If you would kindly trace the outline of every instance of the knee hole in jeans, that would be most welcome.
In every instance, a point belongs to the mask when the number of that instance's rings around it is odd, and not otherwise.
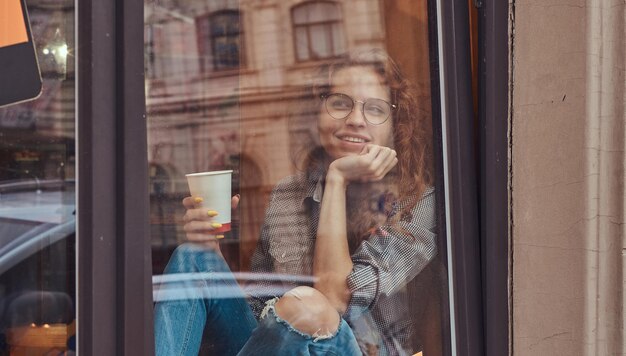
[[[338,329],[340,321],[339,313],[332,306],[326,297],[320,292],[313,288],[304,286],[300,286],[293,289],[288,292],[276,303],[275,310],[277,316],[284,320],[297,330],[303,333],[314,336],[331,335],[335,333]]]

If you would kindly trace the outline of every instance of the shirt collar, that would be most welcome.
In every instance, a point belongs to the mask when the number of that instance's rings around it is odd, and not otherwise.
[[[323,179],[325,173],[323,168],[319,167],[310,171],[307,178],[306,183],[306,187],[305,196],[303,197],[303,201],[310,197],[314,202],[320,203],[322,199],[323,193]]]

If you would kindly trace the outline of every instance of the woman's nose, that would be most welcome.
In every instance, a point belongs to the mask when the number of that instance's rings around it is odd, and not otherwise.
[[[364,105],[358,102],[356,102],[354,107],[352,111],[348,116],[346,119],[346,124],[348,125],[360,127],[361,126],[366,126],[366,122],[363,109],[364,109]]]

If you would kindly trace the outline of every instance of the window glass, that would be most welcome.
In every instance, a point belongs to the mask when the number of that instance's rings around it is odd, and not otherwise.
[[[75,117],[74,2],[65,0],[51,2],[27,1],[32,32],[43,80],[42,95],[34,101],[0,108],[0,351],[2,355],[31,355],[56,354],[75,351],[76,294],[75,289],[76,270],[75,261]]]
[[[195,36],[185,35],[195,31],[194,19],[183,16],[179,13],[155,4],[154,6],[146,7],[145,12],[146,23],[150,25],[144,30],[144,42],[146,75],[150,78],[188,77],[198,75],[198,69],[200,65],[197,54],[198,43]]]
[[[211,2],[191,0],[184,2],[145,0],[146,80],[155,333],[157,354],[262,354],[295,354],[310,348],[337,354],[406,354],[445,355],[449,343],[445,225],[436,219],[443,206],[434,185],[440,177],[434,169],[433,118],[431,105],[427,5],[425,0],[391,2],[383,7],[378,0],[352,1],[267,1]],[[190,43],[176,52],[202,64],[183,73],[155,65],[175,44]],[[233,69],[216,75],[202,75],[217,68],[216,60]],[[243,53],[247,53],[246,70],[240,70]],[[351,9],[350,18],[341,16],[343,9]],[[217,56],[216,43],[225,56]]]
[[[342,24],[338,23],[334,23],[330,29],[330,33],[332,37],[332,53],[337,53],[337,54],[345,52],[344,42],[343,40],[344,36]]]
[[[308,37],[307,28],[295,28],[295,35],[296,53],[297,57],[301,60],[306,60],[310,59],[309,53],[308,42],[309,42]]]

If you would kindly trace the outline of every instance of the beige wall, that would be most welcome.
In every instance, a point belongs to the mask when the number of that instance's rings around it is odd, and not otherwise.
[[[511,116],[512,166],[511,183],[513,267],[512,276],[512,355],[625,355],[623,323],[624,288],[624,197],[625,159],[624,151],[625,121],[625,2],[621,0],[517,0],[512,8],[512,97]]]

